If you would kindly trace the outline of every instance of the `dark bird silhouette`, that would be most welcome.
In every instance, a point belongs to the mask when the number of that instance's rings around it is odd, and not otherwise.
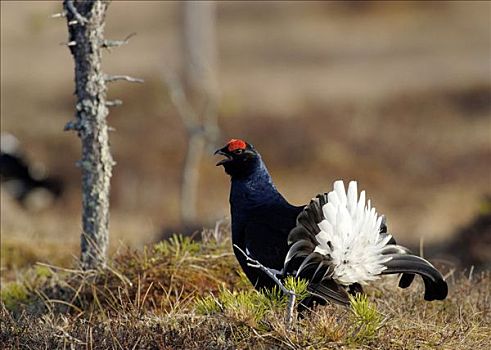
[[[306,206],[293,206],[278,192],[260,155],[253,146],[242,140],[233,139],[215,153],[225,157],[215,165],[224,167],[226,173],[231,176],[230,202],[232,221],[232,242],[252,258],[258,261],[281,278],[292,274],[309,280],[308,291],[312,294],[302,303],[308,307],[315,301],[322,304],[329,301],[345,304],[349,303],[348,295],[363,291],[362,285],[384,274],[403,273],[398,286],[405,288],[411,284],[416,274],[421,275],[425,284],[425,300],[445,299],[447,292],[447,285],[440,273],[427,261],[414,255],[407,249],[397,244],[387,230],[384,218],[378,215],[370,205],[365,206],[365,192],[357,202],[356,183],[350,185],[348,194],[341,190],[341,182],[336,182],[333,193],[319,195]],[[248,266],[246,257],[234,246],[234,253],[246,275],[256,289],[271,288],[275,285],[272,279],[259,269]]]
[[[288,249],[288,234],[296,224],[296,218],[304,208],[290,205],[277,190],[258,152],[250,145],[241,140],[231,140],[226,146],[214,152],[226,157],[216,165],[222,165],[231,178],[230,202],[232,221],[232,238],[233,244],[239,247],[250,256],[269,268],[281,272]],[[248,266],[245,256],[234,247],[234,252],[247,277],[256,288],[271,288],[275,285],[271,278],[258,269]]]
[[[0,177],[2,185],[14,198],[24,205],[27,199],[32,192],[38,189],[46,190],[53,198],[58,198],[61,194],[63,190],[63,184],[61,180],[53,177],[41,177],[33,175],[30,165],[21,152],[20,143],[14,136],[8,133],[2,133],[0,137]]]

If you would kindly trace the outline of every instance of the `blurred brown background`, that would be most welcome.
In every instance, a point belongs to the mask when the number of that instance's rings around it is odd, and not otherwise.
[[[446,240],[483,210],[480,199],[491,192],[490,31],[490,2],[219,2],[217,6],[218,75],[221,93],[219,116],[223,142],[232,137],[246,139],[260,150],[280,191],[294,204],[306,204],[317,192],[329,190],[334,179],[357,179],[377,208],[388,217],[389,226],[402,243],[417,244],[423,236],[425,243]],[[66,187],[61,199],[43,210],[23,209],[2,190],[1,214],[2,270],[26,259],[39,260],[56,254],[77,255],[80,230],[80,174],[75,166],[80,150],[79,140],[74,133],[63,132],[63,125],[74,116],[73,60],[67,48],[58,44],[67,40],[66,20],[49,18],[61,9],[61,2],[1,1],[1,129],[18,137],[29,160],[43,165],[48,173],[62,178]],[[132,32],[138,33],[129,44],[104,55],[104,70],[111,74],[128,74],[146,79],[142,86],[116,82],[109,86],[109,97],[123,99],[124,105],[110,111],[109,122],[117,131],[111,134],[112,153],[117,162],[112,182],[111,242],[114,248],[124,241],[136,247],[154,240],[162,228],[179,225],[179,182],[186,142],[184,129],[161,78],[162,70],[179,67],[178,4],[173,2],[115,1],[109,7],[105,33],[108,39],[122,39]],[[202,225],[211,225],[228,214],[229,181],[209,151],[201,166],[199,217]]]

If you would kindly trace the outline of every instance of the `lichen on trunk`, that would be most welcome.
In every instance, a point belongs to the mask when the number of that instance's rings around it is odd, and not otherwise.
[[[82,225],[83,231],[81,237],[81,261],[83,269],[91,269],[104,266],[106,261],[109,232],[109,203],[110,181],[114,162],[110,153],[107,121],[108,109],[106,105],[106,83],[101,64],[101,52],[104,41],[103,35],[106,10],[109,2],[97,0],[89,1],[71,1],[65,0],[63,4],[67,19],[69,34],[69,47],[75,61],[75,94],[77,98],[76,109],[76,120],[68,123],[65,129],[77,131],[82,143],[81,159],[78,163],[82,173]]]

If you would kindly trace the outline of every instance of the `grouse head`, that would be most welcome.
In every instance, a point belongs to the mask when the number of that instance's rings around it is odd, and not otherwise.
[[[259,154],[252,145],[240,139],[231,139],[225,146],[215,151],[215,155],[219,154],[225,156],[225,158],[219,161],[215,166],[223,166],[227,174],[234,178],[245,177],[251,174],[260,164],[261,160]]]

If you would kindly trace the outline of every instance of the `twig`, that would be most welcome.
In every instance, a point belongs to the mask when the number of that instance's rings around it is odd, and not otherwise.
[[[51,269],[55,269],[61,271],[71,273],[75,273],[84,274],[85,276],[86,272],[84,270],[78,269],[69,269],[41,262],[37,262],[36,265],[47,267]]]
[[[233,253],[221,253],[223,254],[213,255],[203,255],[200,257],[191,257],[193,256],[188,257],[189,260],[193,261],[204,261],[212,259],[220,259],[226,257],[233,256]]]
[[[85,25],[88,21],[86,18],[81,15],[80,14],[75,7],[72,0],[67,0],[66,2],[66,6],[67,8],[72,14],[75,18],[81,25]]]
[[[263,265],[258,261],[253,259],[248,255],[239,247],[235,243],[234,245],[235,248],[242,253],[247,260],[247,265],[251,267],[258,268],[262,271],[266,273],[278,286],[282,291],[284,293],[288,295],[289,297],[287,308],[287,313],[285,319],[286,324],[289,329],[292,323],[293,317],[294,308],[296,297],[296,295],[294,291],[287,289],[271,270]]]
[[[69,131],[73,130],[78,131],[80,130],[80,125],[78,121],[75,120],[71,120],[67,122],[64,127],[64,131]]]
[[[134,32],[132,33],[131,33],[126,37],[122,40],[104,40],[102,44],[102,47],[105,48],[118,47],[123,45],[128,44],[130,38],[131,38],[137,34]]]
[[[105,105],[108,107],[112,107],[121,106],[123,103],[123,101],[118,99],[111,101],[106,101]]]
[[[214,238],[216,242],[220,242],[221,241],[220,237],[221,238],[220,230],[219,229],[221,224],[223,223],[224,219],[221,219],[216,221],[214,230],[213,232]]]
[[[111,82],[115,81],[124,80],[130,82],[139,83],[143,83],[144,81],[143,79],[131,77],[132,76],[122,75],[104,75],[106,76],[104,78],[106,82]]]
[[[76,41],[71,41],[69,42],[61,42],[60,45],[63,45],[71,47],[71,46],[75,46],[77,45]]]
[[[52,13],[51,18],[62,18],[66,16],[66,12],[65,11],[61,11],[63,12],[53,14]]]
[[[447,280],[450,276],[454,276],[452,275],[454,274],[456,269],[454,268],[452,269],[444,276],[443,275],[444,279],[445,280]]]

